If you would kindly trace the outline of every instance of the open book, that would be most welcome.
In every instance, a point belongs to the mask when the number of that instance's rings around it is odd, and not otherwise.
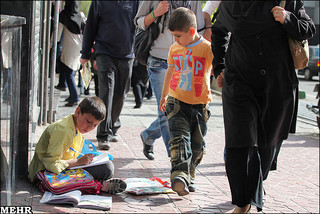
[[[84,168],[93,166],[98,165],[100,165],[106,163],[110,159],[108,154],[107,153],[103,153],[97,156],[93,157],[93,161],[90,164],[78,166],[72,167],[70,169]]]
[[[61,195],[56,195],[50,192],[46,191],[40,201],[40,203],[55,204],[65,204],[75,206],[81,208],[97,209],[102,210],[110,210],[112,205],[112,197],[96,195],[81,195],[81,191],[77,190],[72,191]]]

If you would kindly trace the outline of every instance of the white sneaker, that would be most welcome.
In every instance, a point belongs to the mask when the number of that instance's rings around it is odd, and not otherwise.
[[[111,145],[109,141],[105,140],[101,141],[98,141],[98,146],[100,150],[109,150]]]
[[[111,142],[118,142],[119,140],[119,139],[118,135],[112,135],[109,140]]]

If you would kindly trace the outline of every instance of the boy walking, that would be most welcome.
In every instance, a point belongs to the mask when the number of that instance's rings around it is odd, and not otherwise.
[[[211,100],[210,83],[210,76],[213,56],[210,43],[197,33],[197,28],[196,17],[192,11],[182,7],[175,10],[170,17],[168,26],[176,42],[170,48],[168,56],[168,68],[166,74],[160,102],[160,109],[162,112],[166,111],[168,119],[171,141],[170,139],[171,163],[171,184],[172,188],[178,195],[183,196],[195,191],[196,187],[194,182],[195,178],[195,168],[201,161],[204,153],[205,143],[203,138],[207,131],[207,122],[210,116],[208,108],[208,104]]]

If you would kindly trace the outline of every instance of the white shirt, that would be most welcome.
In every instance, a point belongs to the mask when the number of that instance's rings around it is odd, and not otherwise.
[[[58,42],[59,42],[63,31],[63,34],[62,51],[60,59],[63,63],[71,69],[75,71],[79,69],[80,67],[80,61],[81,53],[80,53],[82,46],[82,41],[83,35],[81,34],[74,34],[69,31],[63,24],[59,22],[58,29]]]
[[[207,13],[211,16],[212,14],[219,5],[221,1],[217,0],[219,1],[207,1],[202,11]]]

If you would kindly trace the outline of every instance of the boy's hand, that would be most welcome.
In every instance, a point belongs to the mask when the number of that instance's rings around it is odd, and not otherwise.
[[[159,108],[162,113],[164,113],[166,110],[167,96],[165,97],[163,98],[162,96],[160,100]]]
[[[224,80],[224,72],[221,72],[217,78],[216,81],[217,79],[217,84],[219,88],[222,88]]]
[[[77,163],[80,165],[86,165],[91,163],[93,159],[93,154],[85,154],[85,155],[81,157],[78,159],[77,158]]]

